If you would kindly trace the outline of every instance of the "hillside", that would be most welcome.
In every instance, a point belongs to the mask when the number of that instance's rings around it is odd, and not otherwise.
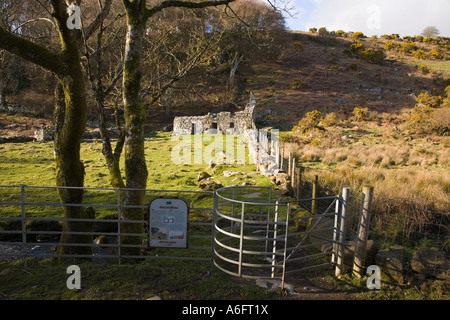
[[[244,61],[237,73],[237,82],[238,98],[234,105],[226,101],[230,95],[225,84],[228,70],[209,72],[201,69],[186,78],[185,82],[202,82],[199,86],[209,89],[200,92],[201,97],[194,97],[172,106],[171,116],[167,117],[162,106],[149,106],[148,121],[149,129],[158,130],[170,123],[175,115],[201,114],[212,111],[234,110],[245,105],[248,99],[248,92],[253,91],[258,100],[258,110],[262,117],[269,115],[270,124],[278,126],[282,129],[289,129],[309,111],[316,110],[326,113],[343,109],[351,111],[356,107],[365,107],[380,114],[400,115],[415,105],[415,97],[424,91],[431,92],[443,86],[442,79],[450,77],[450,60],[420,60],[409,54],[387,51],[387,57],[381,65],[369,63],[345,52],[355,40],[351,38],[328,36],[303,32],[290,32],[291,39],[281,56],[276,61]],[[46,84],[42,87],[37,79],[33,79],[31,87],[10,98],[9,104],[19,103],[22,107],[35,110],[39,114],[47,114],[46,118],[34,117],[27,120],[19,114],[11,117],[2,112],[0,137],[11,136],[15,130],[22,134],[31,135],[33,127],[48,124],[52,109],[53,94]],[[388,40],[365,38],[356,40],[369,48],[384,48]],[[429,51],[433,45],[416,42],[419,47]],[[302,82],[302,88],[292,88],[292,82],[297,79]],[[95,112],[91,111],[90,118],[95,121]],[[418,69],[419,66],[427,66],[428,70]],[[395,42],[402,44],[402,39]],[[302,48],[297,47],[300,42]]]

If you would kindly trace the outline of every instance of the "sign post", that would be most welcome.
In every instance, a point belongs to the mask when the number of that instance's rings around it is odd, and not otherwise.
[[[168,199],[160,198],[152,201],[150,205],[149,220],[149,241],[150,247],[187,248],[187,228],[188,206],[186,202],[180,199]]]

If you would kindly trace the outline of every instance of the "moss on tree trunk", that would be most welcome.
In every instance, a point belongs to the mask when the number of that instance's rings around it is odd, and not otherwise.
[[[124,63],[123,82],[123,98],[125,113],[125,142],[124,147],[126,183],[126,189],[141,189],[139,190],[126,190],[122,200],[124,205],[142,205],[144,201],[145,191],[141,191],[146,188],[148,173],[145,161],[144,139],[145,110],[140,95],[142,74],[141,69],[141,56],[144,33],[146,21],[143,15],[145,12],[138,7],[133,7],[133,10],[128,11],[127,20],[128,28],[127,30]],[[143,220],[144,216],[144,209],[136,208],[123,208],[121,212],[121,220]],[[130,223],[124,222],[121,226],[121,232],[131,234],[140,234],[144,231],[142,223]],[[123,236],[121,242],[125,245],[140,245],[143,238],[134,236]],[[140,249],[136,247],[125,247],[123,253],[127,255],[140,255]]]

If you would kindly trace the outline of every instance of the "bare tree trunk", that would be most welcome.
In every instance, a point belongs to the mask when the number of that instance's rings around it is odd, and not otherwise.
[[[5,90],[2,82],[0,80],[0,107],[2,108],[6,108],[7,104],[6,105]]]
[[[80,148],[81,138],[84,131],[85,118],[82,114],[81,108],[75,106],[72,99],[78,99],[80,96],[76,98],[70,94],[68,96],[64,93],[70,90],[78,90],[67,84],[64,86],[61,82],[56,89],[55,118],[54,116],[55,127],[54,150],[56,169],[56,180],[57,186],[62,188],[58,189],[60,198],[62,203],[73,204],[82,204],[84,190],[78,188],[84,186],[84,166],[80,159]],[[68,246],[67,244],[73,243],[82,244],[92,244],[92,235],[80,235],[68,233],[62,235],[60,241],[64,246],[58,246],[57,255],[69,255],[73,254],[84,255],[92,255],[92,247]],[[63,232],[88,232],[92,231],[92,223],[73,221],[66,221],[63,224]],[[95,218],[88,216],[84,207],[64,206],[64,218],[78,219]],[[74,113],[80,116],[79,120],[74,118]],[[72,121],[77,121],[78,125],[69,124]],[[77,189],[65,188],[67,187],[78,187]],[[72,107],[67,108],[68,102]],[[67,89],[68,85],[72,89]],[[71,259],[74,261],[79,259]]]
[[[145,110],[140,95],[142,74],[141,69],[141,56],[146,20],[144,16],[145,11],[145,7],[141,7],[137,4],[132,4],[127,8],[127,29],[124,62],[123,83],[123,103],[125,111],[125,163],[126,185],[126,189],[140,189],[138,190],[127,190],[124,195],[123,202],[124,205],[143,205],[145,193],[142,189],[146,189],[148,172],[145,161],[144,139]],[[122,216],[122,220],[142,220],[144,215],[144,209],[124,208],[121,210]],[[121,227],[122,233],[143,234],[143,225],[138,223],[125,223]],[[123,237],[122,242],[125,245],[141,245],[141,237]],[[135,247],[127,247],[123,252],[128,255],[139,255],[140,249]]]
[[[239,65],[242,62],[243,58],[244,57],[237,52],[236,52],[235,56],[233,59],[230,72],[229,83],[229,89],[232,91],[235,85],[235,77],[237,69]]]

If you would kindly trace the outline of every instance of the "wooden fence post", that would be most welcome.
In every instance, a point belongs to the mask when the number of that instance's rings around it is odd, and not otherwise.
[[[279,164],[280,170],[281,171],[285,170],[284,169],[284,148],[281,148],[280,161],[280,166]]]
[[[353,275],[355,275],[359,278],[362,278],[364,269],[365,259],[366,253],[367,243],[369,232],[371,214],[371,210],[373,198],[374,187],[364,187],[363,190],[362,210],[361,210],[359,223],[358,230],[358,234],[355,245],[354,259],[353,270]]]
[[[291,174],[292,158],[292,153],[289,153],[288,171],[287,172],[289,178],[291,178]]]
[[[315,199],[317,198],[318,180],[318,175],[316,175],[313,184],[312,195],[311,212],[312,215],[316,213],[316,201]]]
[[[291,177],[291,186],[294,190],[295,186],[295,181],[296,183],[295,179],[296,167],[296,162],[295,158],[292,158],[291,175],[290,173]]]
[[[297,173],[296,178],[297,178],[296,185],[296,192],[297,200],[300,200],[301,198],[301,168],[300,165],[297,169]]]

